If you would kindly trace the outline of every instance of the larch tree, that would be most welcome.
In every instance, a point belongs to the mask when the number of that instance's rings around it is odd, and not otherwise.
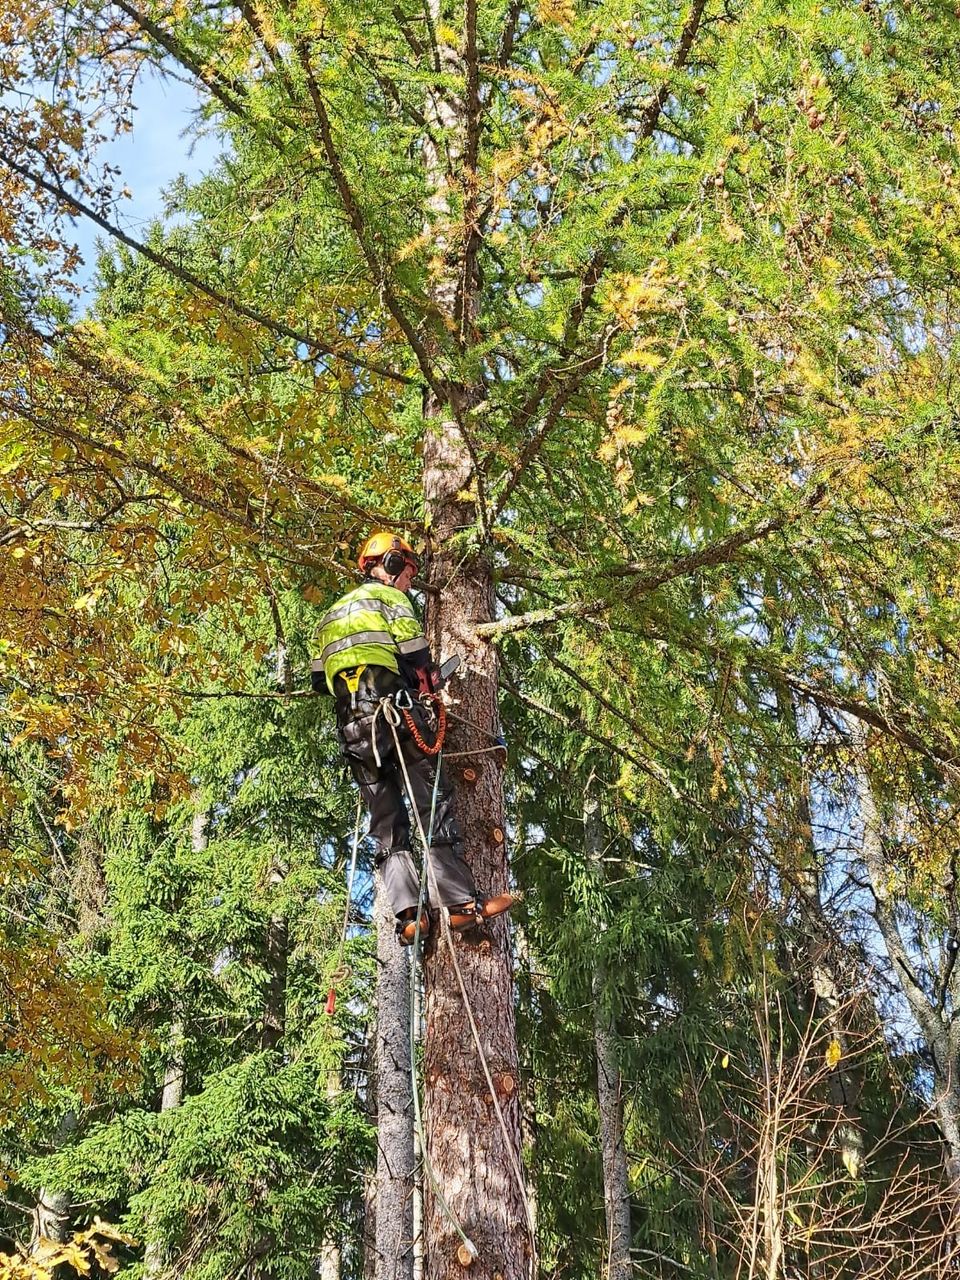
[[[767,708],[755,690],[774,676],[808,705],[856,717],[927,760],[953,761],[951,697],[924,720],[926,694],[942,679],[939,654],[917,671],[898,660],[898,634],[923,614],[909,584],[953,527],[926,458],[956,469],[949,415],[931,384],[949,353],[948,305],[956,281],[956,15],[930,2],[825,9],[813,0],[579,5],[560,0],[441,3],[54,4],[26,9],[12,0],[2,8],[6,88],[0,107],[3,470],[0,587],[27,604],[6,635],[4,716],[12,734],[71,743],[65,798],[78,809],[106,725],[131,771],[147,774],[171,741],[159,725],[212,670],[194,618],[215,607],[238,633],[278,583],[305,586],[319,604],[343,577],[349,543],[367,522],[398,522],[428,544],[427,629],[439,657],[460,653],[451,752],[477,765],[456,770],[458,808],[475,877],[491,893],[509,884],[504,776],[497,751],[502,686],[531,699],[529,671],[544,666],[576,704],[566,723],[619,752],[622,788],[668,829],[683,804],[708,819],[732,785],[751,786]],[[427,962],[426,1152],[441,1194],[427,1196],[427,1275],[521,1280],[536,1258],[525,1206],[510,934],[503,922]],[[96,167],[96,141],[129,122],[131,85],[148,64],[192,80],[229,154],[216,171],[177,198],[193,225],[137,239],[122,228],[113,174]],[[150,305],[74,322],[51,294],[76,263],[56,233],[64,215],[90,217],[151,278]],[[766,588],[775,581],[804,606],[806,649],[790,657],[771,639],[786,603]],[[271,1054],[278,1041],[284,947],[272,951]],[[170,591],[143,591],[173,559],[195,570]],[[861,647],[884,653],[885,694],[878,700]],[[170,1159],[167,1187],[196,1154],[187,1138]],[[164,769],[182,799],[191,781],[170,757]],[[177,1110],[201,1126],[202,1098]],[[954,616],[940,586],[941,626]]]

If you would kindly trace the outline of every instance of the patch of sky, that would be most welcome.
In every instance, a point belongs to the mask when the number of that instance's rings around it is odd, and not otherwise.
[[[543,301],[543,290],[541,285],[536,283],[528,284],[517,284],[515,291],[517,298],[531,306],[538,307],[542,305]]]
[[[133,94],[133,130],[102,145],[96,154],[97,163],[112,165],[120,172],[119,184],[127,187],[131,197],[121,201],[114,216],[117,226],[136,240],[145,238],[151,224],[161,217],[170,225],[184,220],[168,207],[168,191],[180,177],[193,182],[212,169],[222,151],[222,140],[200,120],[201,102],[193,87],[150,71],[141,77]],[[110,238],[92,222],[80,217],[73,220],[72,237],[80,250],[82,262],[75,279],[82,292],[76,304],[81,312],[90,307],[96,287],[96,263],[99,246],[109,247]]]

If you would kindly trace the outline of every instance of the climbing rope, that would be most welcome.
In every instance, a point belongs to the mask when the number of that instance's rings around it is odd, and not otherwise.
[[[466,1233],[443,1194],[428,1155],[417,1072],[416,1045],[416,996],[418,976],[417,971],[421,946],[421,924],[426,898],[427,874],[427,857],[422,863],[415,920],[416,921],[411,960],[410,993],[409,1041],[411,1088],[414,1111],[414,1125],[424,1169],[442,1211],[458,1237],[471,1262],[478,1256],[478,1250]],[[398,758],[402,759],[396,730],[401,722],[398,709],[385,697],[378,708],[391,728],[397,748]],[[433,784],[427,839],[432,841],[440,774],[438,765]],[[413,801],[407,776],[408,792],[422,840],[424,835],[419,813]]]
[[[336,1004],[336,986],[350,976],[351,968],[343,963],[344,954],[358,853],[362,812],[362,796],[358,794],[357,810],[343,919],[340,935],[337,963],[331,976],[324,1012],[329,1016],[334,1015]]]
[[[441,905],[439,911],[459,990],[490,1097],[496,1114],[525,1213],[531,1249],[531,1276],[537,1272],[536,1231],[522,1170],[513,1148],[512,1138],[500,1103],[469,999],[454,945],[448,907]],[[390,699],[386,698],[381,702],[384,718],[390,727],[407,794],[416,823],[424,852],[415,936],[415,944],[419,943],[420,925],[427,881],[434,899],[439,903],[439,890],[430,852],[435,806],[440,774],[440,760],[436,769],[430,819],[430,837],[425,833],[397,732],[402,717]],[[450,1220],[456,1222],[437,1185],[427,1158],[421,1122],[418,1134],[430,1180]],[[456,1228],[472,1261],[477,1255],[477,1249],[456,1223]],[[418,1095],[415,1087],[415,1111],[419,1110]]]

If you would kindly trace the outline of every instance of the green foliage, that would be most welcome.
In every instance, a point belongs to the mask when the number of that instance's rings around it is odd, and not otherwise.
[[[809,0],[485,3],[413,13],[377,0],[232,8],[189,0],[164,9],[3,2],[6,48],[0,179],[0,593],[10,602],[0,636],[4,932],[4,1159],[13,1171],[9,1231],[41,1185],[61,1184],[173,1260],[184,1279],[307,1275],[324,1240],[347,1235],[347,1268],[358,1274],[360,1171],[370,1155],[362,1065],[374,964],[360,920],[335,1021],[321,1011],[338,953],[352,809],[324,704],[302,695],[318,611],[342,585],[361,532],[400,523],[456,568],[435,586],[455,600],[477,569],[492,565],[501,619],[484,637],[500,650],[521,934],[518,1015],[546,1275],[586,1280],[606,1265],[594,1043],[599,1018],[619,1044],[637,1263],[652,1275],[736,1276],[748,1238],[767,1273],[820,1274],[818,1223],[883,1240],[881,1212],[913,1177],[917,1199],[887,1216],[895,1258],[936,1226],[935,1170],[922,1112],[957,1072],[904,1051],[870,912],[891,897],[885,946],[908,939],[893,978],[928,1038],[956,1013],[956,864],[958,453],[955,398],[960,24],[952,8],[922,0],[827,7]],[[73,200],[110,208],[111,179],[90,166],[102,130],[124,129],[140,60],[197,81],[223,155],[208,175],[175,185],[139,253],[120,245],[99,258],[100,290],[89,316],[72,320],[60,295],[76,256],[53,231]],[[838,1080],[854,1090],[868,1173],[836,1145]],[[436,534],[435,432],[459,487],[446,545]],[[774,1075],[793,1116],[818,1116],[761,1152]],[[783,1174],[781,1255],[757,1202],[761,1167]],[[861,867],[868,800],[882,819],[874,865]],[[868,1262],[830,1256],[834,1274],[868,1275]],[[182,1078],[183,1100],[158,1112],[169,1076]],[[600,851],[584,838],[588,804],[597,803]],[[853,1011],[823,991],[866,992]],[[889,1054],[870,1037],[886,1018]]]

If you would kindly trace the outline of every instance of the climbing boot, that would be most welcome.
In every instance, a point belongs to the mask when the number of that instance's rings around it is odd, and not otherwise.
[[[507,912],[514,904],[516,900],[514,894],[504,893],[494,897],[476,900],[450,909],[450,927],[455,932],[463,931]]]
[[[401,946],[409,946],[413,944],[416,937],[416,911],[412,909],[398,918],[396,929],[398,940]],[[430,934],[430,922],[428,914],[425,910],[420,916],[420,937],[422,941]]]

